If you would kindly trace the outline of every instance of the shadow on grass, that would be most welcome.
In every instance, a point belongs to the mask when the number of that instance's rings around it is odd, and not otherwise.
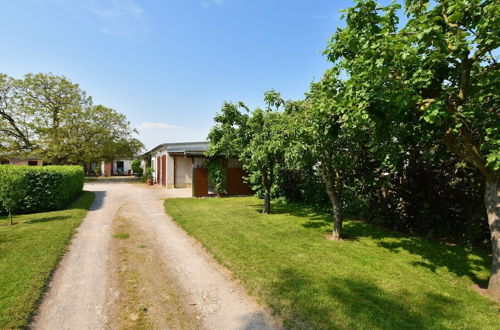
[[[364,237],[373,239],[379,247],[389,250],[392,253],[399,253],[405,251],[413,255],[417,255],[425,259],[421,261],[412,261],[410,264],[416,267],[423,267],[435,272],[439,267],[444,267],[457,276],[468,276],[475,284],[484,289],[488,283],[488,278],[478,278],[477,273],[489,268],[491,261],[491,257],[479,250],[473,250],[467,246],[459,245],[452,245],[429,239],[413,236],[406,235],[378,227],[358,221],[349,221],[344,226],[344,231],[347,237],[351,239],[357,240]]]
[[[53,216],[51,217],[46,217],[38,219],[31,220],[23,223],[27,224],[33,224],[49,222],[54,221],[66,220],[72,217],[68,216]]]
[[[378,242],[378,246],[385,248],[394,253],[399,253],[402,249],[412,254],[421,256],[425,261],[413,261],[412,265],[418,267],[423,267],[435,272],[438,267],[445,267],[451,272],[458,276],[467,276],[481,288],[486,288],[488,283],[488,279],[478,277],[476,273],[485,268],[487,269],[491,260],[488,256],[476,254],[478,258],[470,259],[471,250],[462,246],[449,246],[444,244],[440,244],[416,238],[403,238],[396,242],[388,242],[384,241]]]
[[[393,253],[398,253],[405,251],[411,254],[421,256],[424,261],[414,261],[410,264],[416,267],[424,267],[434,272],[441,267],[445,267],[452,273],[458,276],[467,276],[482,289],[488,285],[488,278],[478,278],[477,273],[489,268],[492,258],[480,251],[473,251],[468,247],[461,245],[451,245],[428,239],[406,235],[359,221],[351,221],[344,222],[343,229],[343,237],[350,241],[358,241],[363,238],[373,239],[378,246],[388,250]],[[325,232],[330,232],[332,227],[331,215],[321,210],[302,205],[278,203],[272,205],[274,214],[289,214],[303,219],[301,226],[307,229],[318,230],[325,227]]]
[[[301,204],[273,203],[272,202],[271,213],[277,215],[282,215],[286,214],[291,215],[297,217],[306,218],[307,220],[302,226],[309,228],[320,228],[324,226],[331,226],[332,222],[331,215],[321,209]],[[255,209],[255,212],[262,213],[263,204],[254,204],[249,206]]]
[[[424,293],[417,297],[406,292],[394,293],[388,292],[374,284],[359,279],[330,277],[318,283],[317,279],[313,280],[306,275],[292,268],[288,268],[281,271],[277,281],[272,288],[273,293],[270,304],[284,315],[286,328],[309,328],[324,329],[339,328],[422,329],[437,325],[456,316],[457,301],[446,296],[430,292]]]

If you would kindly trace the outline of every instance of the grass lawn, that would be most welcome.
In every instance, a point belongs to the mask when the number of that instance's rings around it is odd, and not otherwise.
[[[85,192],[65,210],[16,216],[14,218],[15,226],[3,226],[8,223],[8,217],[0,217],[0,328],[24,328],[35,309],[49,277],[63,254],[76,228],[80,223],[94,199],[94,194],[90,192]]]
[[[347,221],[343,227],[347,240],[339,242],[327,241],[324,236],[332,227],[330,219],[324,214],[299,206],[273,205],[275,214],[261,215],[262,201],[253,197],[215,199],[167,199],[165,203],[166,211],[190,234],[202,243],[218,262],[229,268],[248,290],[260,302],[268,305],[283,319],[285,327],[316,329],[348,329],[353,328],[376,329],[500,329],[500,306],[479,295],[471,286],[485,285],[489,274],[490,257],[462,246],[453,246],[396,233],[356,221]]]

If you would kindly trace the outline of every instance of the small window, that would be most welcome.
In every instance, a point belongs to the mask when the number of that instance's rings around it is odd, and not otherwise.
[[[36,161],[28,161],[28,166],[38,166],[38,161],[34,160]]]
[[[9,165],[10,163],[10,161],[8,160],[1,160],[0,163],[2,165]]]

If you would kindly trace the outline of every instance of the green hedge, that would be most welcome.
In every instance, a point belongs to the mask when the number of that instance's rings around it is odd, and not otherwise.
[[[14,213],[34,213],[62,209],[74,198],[82,191],[84,179],[84,172],[82,166],[43,166],[45,167],[25,166],[1,165],[0,166],[0,212],[5,214],[5,210],[2,206],[2,201],[5,196],[1,194],[7,190],[1,188],[11,186],[12,180],[16,179],[21,184],[15,188],[20,190],[22,197],[15,207]]]

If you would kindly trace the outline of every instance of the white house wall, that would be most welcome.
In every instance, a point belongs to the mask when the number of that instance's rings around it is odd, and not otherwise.
[[[112,173],[115,175],[119,174],[118,171],[117,166],[117,162],[122,161],[124,164],[124,174],[128,174],[129,172],[132,173],[132,169],[131,166],[132,160],[128,159],[119,159],[114,161],[113,162],[113,166]]]

